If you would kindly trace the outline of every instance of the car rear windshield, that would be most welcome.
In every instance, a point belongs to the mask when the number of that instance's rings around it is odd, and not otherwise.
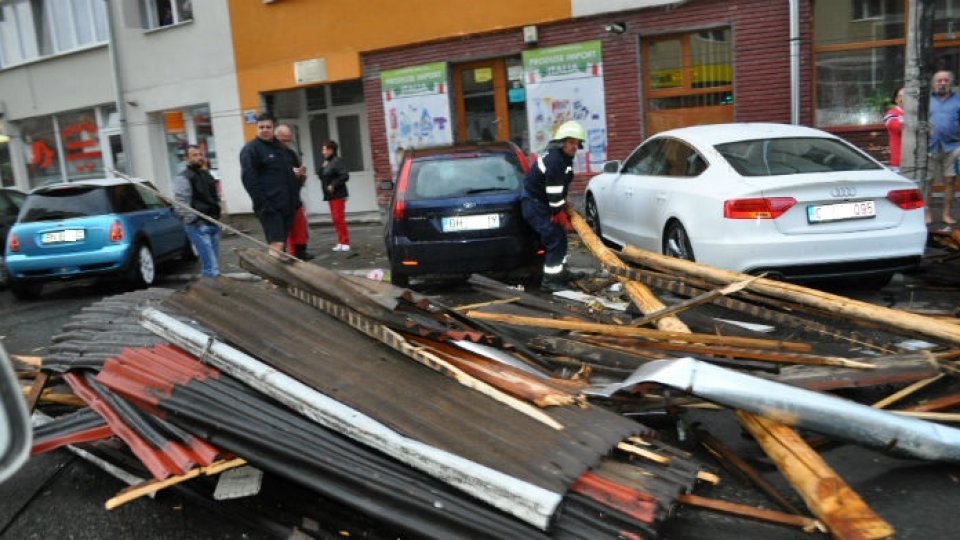
[[[96,186],[77,186],[32,193],[28,196],[21,210],[19,222],[32,222],[73,218],[107,214],[111,213],[111,206],[104,188]]]
[[[519,190],[524,173],[516,156],[508,153],[501,154],[485,154],[444,156],[440,158],[434,156],[412,162],[406,193],[407,200],[459,197],[484,193],[507,192]]]
[[[804,138],[784,138],[762,139],[721,144],[715,146],[721,155],[743,176],[753,177],[825,172],[832,172],[881,169],[881,166],[841,141],[827,138],[808,137]]]

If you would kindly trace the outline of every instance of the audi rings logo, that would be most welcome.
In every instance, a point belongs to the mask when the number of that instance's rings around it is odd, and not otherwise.
[[[468,209],[470,209],[476,207],[476,202],[464,202],[463,204],[463,208]]]
[[[830,193],[831,196],[837,198],[847,198],[856,196],[857,191],[855,187],[836,187],[831,190]]]

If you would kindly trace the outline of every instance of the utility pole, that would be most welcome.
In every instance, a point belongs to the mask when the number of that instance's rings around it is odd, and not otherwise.
[[[110,0],[102,0],[104,3],[108,26],[108,44],[115,94],[116,105],[121,132],[121,140],[126,166],[125,174],[134,175],[133,167],[132,149],[127,119],[125,94],[122,76],[118,47],[117,30],[114,18],[115,11]],[[114,167],[118,167],[118,164],[114,163]]]
[[[932,52],[933,24],[935,9],[935,2],[928,0],[908,0],[908,23],[905,56],[904,97],[903,107],[904,111],[902,138],[901,167],[901,174],[916,181],[919,185],[925,185],[927,173],[928,122]]]

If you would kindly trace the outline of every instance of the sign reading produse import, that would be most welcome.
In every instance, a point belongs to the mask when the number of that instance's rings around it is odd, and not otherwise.
[[[381,88],[385,117],[386,132],[391,168],[396,172],[403,149],[452,144],[452,131],[449,124],[451,114],[447,80],[447,63],[439,62],[381,72]]]
[[[575,170],[579,173],[598,172],[605,160],[607,144],[601,42],[597,40],[542,49],[523,51],[523,59],[528,123],[532,150],[541,153],[559,125],[569,120],[577,120],[583,125],[587,133],[584,151],[579,152],[575,164]]]

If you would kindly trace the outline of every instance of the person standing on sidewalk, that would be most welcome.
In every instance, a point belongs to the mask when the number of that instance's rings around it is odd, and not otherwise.
[[[941,220],[944,224],[951,225],[956,223],[951,213],[955,187],[955,165],[960,153],[960,97],[952,89],[954,81],[951,71],[938,71],[933,75],[929,111],[929,122],[931,130],[928,149],[930,160],[930,180],[924,183],[923,195],[927,211],[927,224],[931,221],[929,210],[933,183],[942,179],[944,186]]]
[[[261,224],[269,247],[268,253],[277,258],[283,258],[284,245],[292,227],[299,197],[299,184],[295,175],[295,164],[285,146],[278,142],[274,136],[275,120],[272,115],[265,113],[257,117],[257,136],[242,147],[240,158],[242,182],[253,203],[253,209]]]
[[[295,175],[300,185],[300,190],[298,194],[298,205],[290,232],[287,239],[287,251],[299,259],[306,261],[313,259],[313,256],[309,255],[306,250],[308,242],[308,225],[302,198],[300,194],[306,179],[306,167],[302,165],[301,155],[293,145],[293,136],[291,127],[286,124],[279,124],[275,129],[275,138],[286,147],[295,165]]]
[[[331,140],[323,143],[322,152],[324,157],[322,165],[317,172],[322,184],[324,199],[329,203],[332,221],[337,235],[337,245],[331,249],[335,251],[350,251],[349,237],[345,215],[345,207],[348,196],[348,192],[346,184],[349,179],[349,173],[345,162],[338,154],[338,144]]]
[[[189,145],[187,149],[185,169],[173,180],[174,200],[214,219],[219,219],[221,214],[220,200],[215,179],[204,166],[205,158],[198,145]],[[219,276],[219,249],[221,230],[219,226],[181,206],[177,206],[174,211],[183,223],[186,232],[201,262],[201,275],[211,277]]]
[[[581,278],[569,272],[565,267],[567,252],[567,232],[572,230],[567,213],[567,190],[574,177],[573,164],[577,150],[582,148],[585,138],[585,130],[579,122],[571,120],[560,125],[545,151],[531,168],[524,180],[524,186],[521,199],[522,213],[525,220],[540,237],[546,251],[541,288],[550,291],[563,290],[568,282]]]
[[[884,120],[885,127],[888,134],[889,150],[890,155],[889,162],[891,170],[899,173],[900,169],[902,140],[902,125],[904,112],[902,108],[904,87],[900,86],[894,92],[892,98],[892,107],[885,113]]]

